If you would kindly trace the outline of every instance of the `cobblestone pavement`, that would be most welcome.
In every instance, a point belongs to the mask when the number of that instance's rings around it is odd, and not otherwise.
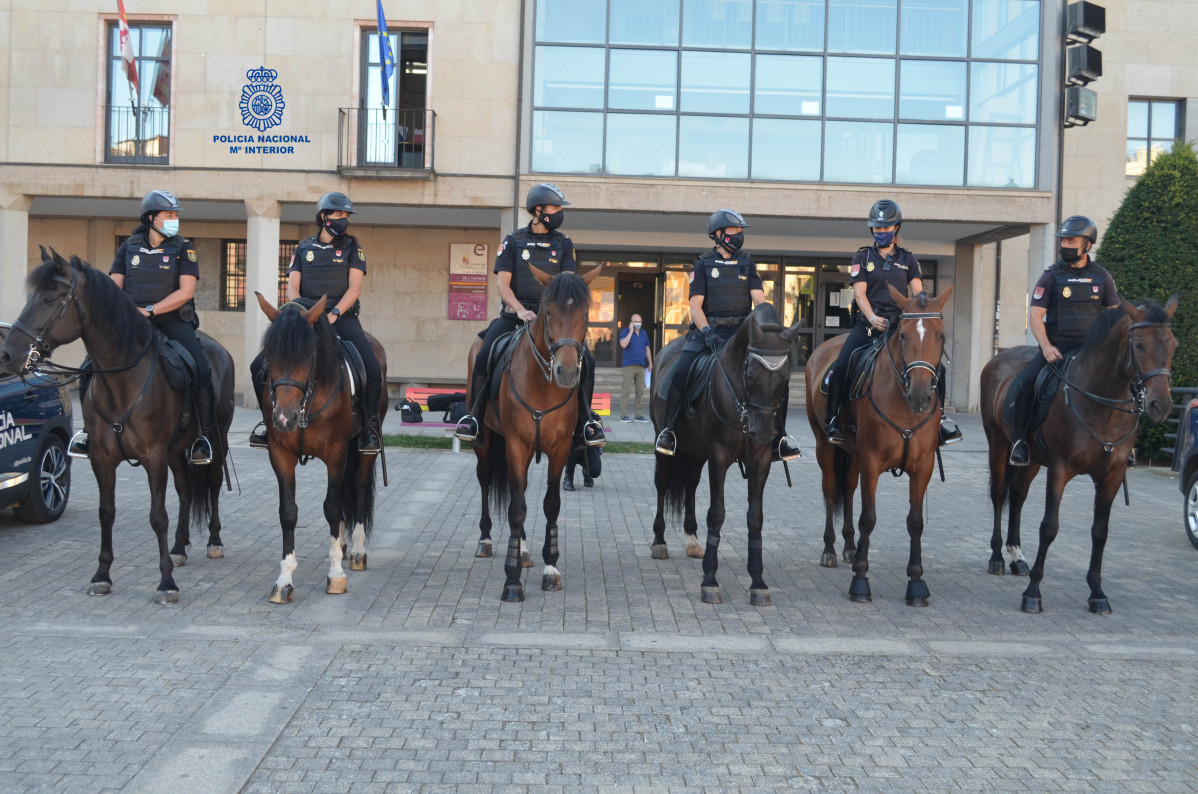
[[[892,790],[1192,791],[1198,788],[1198,602],[1198,554],[1184,537],[1176,478],[1144,468],[1130,473],[1132,506],[1115,505],[1103,574],[1114,615],[1097,617],[1086,610],[1091,487],[1071,484],[1043,586],[1045,614],[1025,616],[1018,608],[1025,579],[986,575],[990,520],[982,435],[978,417],[965,417],[966,442],[945,453],[949,481],[930,486],[924,560],[932,605],[918,610],[904,604],[906,481],[884,477],[871,557],[872,604],[848,601],[849,567],[819,568],[823,515],[813,454],[792,466],[793,490],[777,468],[767,487],[763,557],[774,606],[749,606],[742,485],[732,479],[720,571],[725,603],[706,606],[699,601],[700,561],[685,557],[680,527],[669,530],[670,560],[651,560],[652,456],[608,455],[596,487],[562,495],[562,593],[539,589],[542,482],[529,495],[533,560],[523,605],[501,604],[503,558],[476,559],[478,496],[471,454],[390,449],[390,483],[380,494],[367,572],[350,573],[348,595],[324,594],[328,539],[320,510],[325,478],[317,461],[302,470],[295,601],[282,607],[267,603],[280,555],[276,486],[265,455],[244,445],[254,415],[239,410],[233,434],[240,492],[223,497],[225,559],[205,559],[200,531],[187,565],[175,572],[182,599],[172,608],[152,604],[158,573],[143,472],[120,468],[113,595],[91,599],[84,593],[98,554],[95,484],[86,465],[77,465],[69,512],[54,526],[28,527],[0,515],[0,553],[7,562],[0,597],[0,693],[0,791],[244,792]],[[1028,500],[1024,553],[1033,559],[1043,486]]]

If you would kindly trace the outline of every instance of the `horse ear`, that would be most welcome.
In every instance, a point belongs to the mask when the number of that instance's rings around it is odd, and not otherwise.
[[[605,265],[601,263],[596,267],[581,276],[582,280],[589,286],[604,268]]]
[[[1120,296],[1121,305],[1127,315],[1133,323],[1141,321],[1146,313],[1125,298]]]
[[[51,261],[51,257],[48,253],[46,247],[43,245],[39,245],[41,256],[41,261],[44,262]]]
[[[1164,306],[1164,311],[1171,319],[1178,308],[1180,301],[1180,293],[1178,292],[1171,295]]]
[[[538,282],[543,286],[547,286],[552,277],[547,273],[530,264],[527,265]]]
[[[271,322],[274,322],[279,313],[279,309],[275,307],[259,292],[255,291],[259,306]]]
[[[797,336],[802,322],[801,317],[791,326],[783,330],[779,335],[780,338],[788,343],[792,342]]]
[[[898,290],[892,285],[888,284],[888,290],[892,299],[897,306],[902,307],[908,302],[909,298],[907,294]]]
[[[327,295],[323,295],[305,314],[306,320],[314,326],[325,313],[327,302]]]
[[[935,299],[937,308],[937,311],[941,311],[953,293],[954,285],[950,283]]]
[[[758,320],[754,314],[750,319],[750,345],[760,345],[760,343],[764,341],[764,334],[761,329]]]
[[[59,255],[55,249],[51,246],[50,250],[53,261],[57,264],[59,270],[63,275],[67,275],[69,272],[69,263]]]

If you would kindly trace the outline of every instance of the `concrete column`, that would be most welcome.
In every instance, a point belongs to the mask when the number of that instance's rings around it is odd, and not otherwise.
[[[257,409],[257,402],[249,378],[249,365],[260,350],[262,337],[269,323],[258,304],[255,292],[259,292],[273,304],[277,303],[281,204],[273,199],[246,199],[247,216],[246,306],[244,316],[244,347],[242,359],[236,362],[237,388],[243,395],[243,406]]]
[[[25,280],[29,270],[29,211],[33,197],[16,193],[11,193],[0,186],[0,249],[3,253],[0,257],[0,321],[11,323],[19,316],[26,302]]]
[[[1028,268],[1027,293],[1029,297],[1045,268],[1057,260],[1057,242],[1054,236],[1055,229],[1047,224],[1037,224],[1031,226],[1029,232]],[[1037,343],[1026,324],[1026,302],[1025,304],[1025,344],[1036,345]]]
[[[980,333],[981,326],[987,323],[993,325],[993,299],[987,307],[985,300],[983,257],[981,245],[957,243],[955,254],[954,292],[950,306],[946,307],[946,333],[951,340],[948,390],[946,401],[951,410],[962,412],[974,412],[980,409],[980,369],[990,357],[989,342],[992,333]]]

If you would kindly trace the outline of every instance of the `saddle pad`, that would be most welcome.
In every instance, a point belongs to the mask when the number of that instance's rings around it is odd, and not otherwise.
[[[1040,427],[1050,410],[1060,384],[1060,377],[1057,372],[1067,373],[1076,356],[1078,351],[1072,351],[1066,355],[1058,370],[1046,365],[1040,369],[1033,385],[1033,394],[1032,409],[1026,430],[1030,433]],[[1009,427],[1013,427],[1016,399],[1023,387],[1026,371],[1022,371],[1012,382],[1007,393],[1003,411],[1003,423]]]
[[[191,355],[183,345],[166,337],[161,331],[156,331],[156,343],[163,365],[163,371],[169,386],[173,389],[180,391],[189,392],[195,380],[195,365]]]
[[[514,330],[497,338],[491,349],[487,364],[487,375],[490,383],[489,396],[493,399],[497,399],[501,378],[492,377],[495,373],[500,372],[506,367],[516,346],[527,331],[529,325],[521,325]]]
[[[873,337],[873,341],[868,345],[859,348],[851,353],[848,365],[850,385],[848,399],[853,402],[865,396],[872,378],[872,372],[878,356],[884,345],[888,335],[878,334]],[[821,376],[819,389],[823,395],[828,396],[828,386],[835,360],[827,365]]]
[[[351,397],[356,399],[358,395],[363,393],[366,380],[365,365],[358,349],[349,341],[338,337],[347,371],[350,375],[349,381]]]

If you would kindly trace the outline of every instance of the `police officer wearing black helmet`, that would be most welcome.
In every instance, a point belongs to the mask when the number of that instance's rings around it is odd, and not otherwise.
[[[339,337],[352,343],[362,358],[366,372],[364,426],[359,437],[359,450],[364,453],[378,453],[381,447],[377,416],[383,389],[381,368],[359,320],[360,296],[366,269],[365,253],[354,236],[348,234],[349,218],[355,210],[348,196],[338,192],[327,192],[319,199],[315,219],[320,232],[298,244],[290,264],[286,298],[311,306],[323,296],[327,296],[327,319]],[[250,367],[255,393],[260,403],[266,374],[263,370],[263,357],[260,353]],[[264,424],[260,423],[251,434],[250,446],[263,448],[267,447],[267,433]]]
[[[912,252],[898,245],[898,233],[902,223],[901,209],[893,200],[881,199],[871,207],[867,223],[874,239],[874,245],[860,248],[852,260],[850,279],[857,311],[853,325],[828,376],[827,437],[832,444],[841,444],[846,440],[841,416],[847,391],[849,359],[854,351],[871,343],[873,335],[896,327],[902,309],[891,298],[888,287],[892,286],[904,294],[914,295],[923,291],[922,274],[918,260]],[[958,426],[944,413],[946,378],[942,364],[938,372],[937,386],[941,412],[940,445],[956,443],[962,439]]]
[[[673,456],[677,449],[677,440],[673,429],[681,412],[687,375],[699,354],[706,348],[718,353],[756,306],[765,302],[764,286],[750,255],[742,249],[745,229],[750,226],[738,211],[723,209],[710,215],[707,234],[716,244],[696,260],[692,275],[689,294],[692,322],[682,351],[674,365],[666,402],[663,427],[655,443],[656,452]],[[792,460],[801,456],[797,442],[784,432],[789,394],[784,392],[778,414],[778,435],[773,446],[773,455],[775,460]]]
[[[1008,462],[1014,466],[1027,466],[1030,461],[1030,452],[1025,438],[1032,411],[1035,378],[1046,364],[1060,362],[1069,353],[1081,347],[1090,324],[1102,311],[1119,307],[1121,302],[1112,276],[1088,255],[1097,238],[1097,226],[1086,216],[1071,216],[1064,221],[1055,236],[1059,239],[1059,260],[1044,271],[1034,288],[1030,300],[1029,327],[1038,345],[1036,355],[1025,367],[1017,381],[1012,445]]]
[[[550,183],[541,183],[530,189],[526,197],[526,210],[532,217],[528,225],[506,236],[500,248],[493,271],[497,274],[497,288],[502,301],[501,313],[488,327],[474,365],[469,413],[459,423],[454,433],[458,439],[474,442],[478,439],[487,402],[487,364],[491,348],[499,337],[536,318],[544,289],[529,269],[530,264],[552,276],[562,272],[577,272],[572,240],[558,230],[565,218],[563,207],[570,204],[557,186]],[[579,423],[576,433],[587,446],[602,446],[606,443],[602,427],[589,410],[594,389],[595,362],[589,350],[584,348],[579,393],[580,398]]]
[[[209,366],[196,334],[198,323],[194,303],[195,288],[199,277],[197,257],[192,242],[178,234],[181,205],[173,194],[164,190],[152,190],[141,201],[140,223],[117,250],[109,275],[130,297],[157,330],[186,348],[194,361],[197,384],[196,403],[201,432],[190,451],[190,462],[201,465],[210,463],[212,455],[211,442],[215,426],[214,397]],[[87,434],[81,431],[72,438],[69,451],[73,457],[87,457],[89,450]]]

